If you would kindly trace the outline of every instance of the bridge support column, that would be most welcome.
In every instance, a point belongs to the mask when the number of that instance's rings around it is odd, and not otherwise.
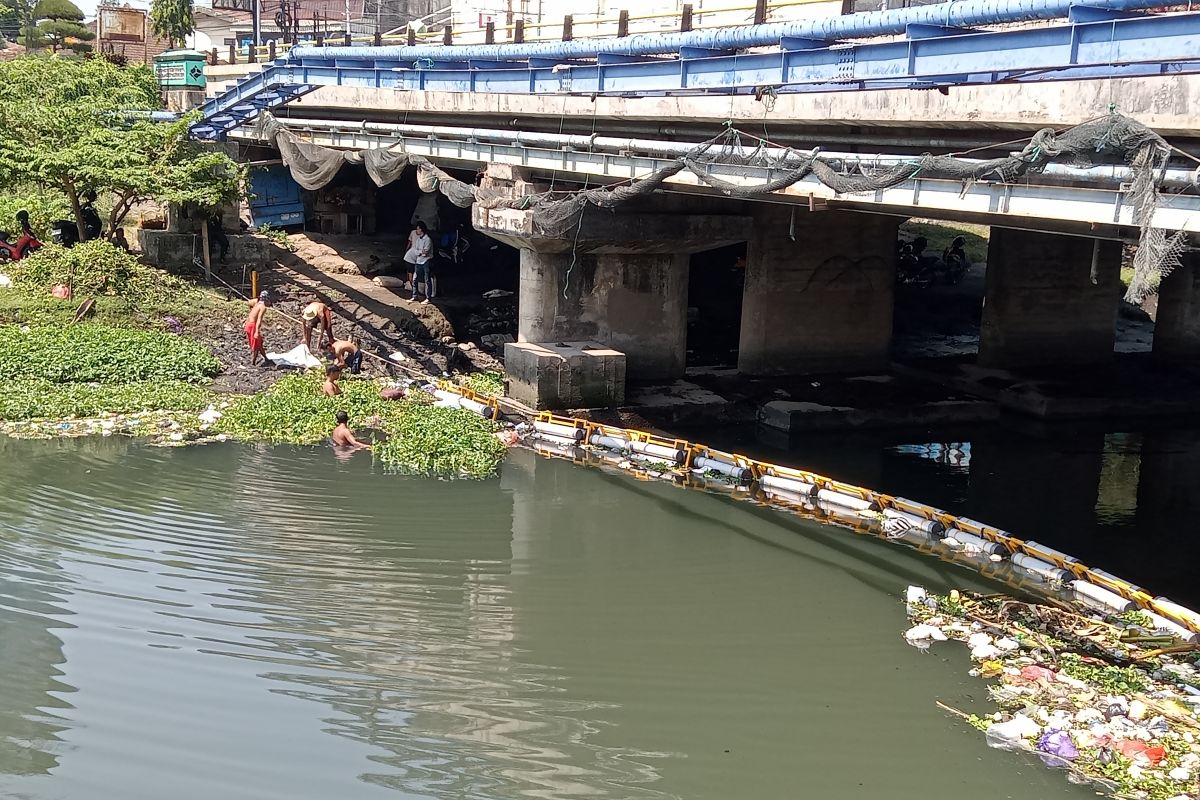
[[[588,206],[580,224],[558,238],[539,234],[532,212],[513,209],[483,209],[475,207],[475,228],[521,250],[518,339],[525,342],[595,341],[626,354],[627,377],[637,380],[665,380],[682,376],[685,365],[689,254],[738,242],[746,236],[747,218],[715,215],[618,212]]]
[[[1153,357],[1166,361],[1191,361],[1200,360],[1200,253],[1190,252],[1184,254],[1181,265],[1164,278],[1159,289],[1153,346]]]
[[[1108,360],[1113,353],[1118,302],[1121,248],[1118,242],[1046,233],[1028,232],[992,227],[990,237],[978,364],[985,366],[1005,368],[1060,364],[1067,365],[1098,363]]]
[[[778,205],[761,205],[755,210],[753,233],[749,240],[738,361],[739,372],[756,375],[802,374],[811,372],[870,370],[881,368],[888,363],[892,331],[894,293],[895,245],[899,218],[873,214],[832,211],[818,212]]]

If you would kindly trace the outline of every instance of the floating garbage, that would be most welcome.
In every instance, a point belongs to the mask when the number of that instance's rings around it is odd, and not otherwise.
[[[1066,771],[1071,782],[1091,784],[1117,797],[1141,800],[1185,800],[1200,797],[1197,776],[1200,772],[1200,645],[1161,632],[1151,614],[1137,611],[1085,613],[998,596],[953,592],[943,597],[911,585],[904,595],[911,626],[903,633],[906,641],[923,650],[940,641],[952,640],[968,646],[974,666],[970,674],[989,679],[988,694],[1000,711],[982,717],[939,704],[984,732],[989,747],[1034,754],[1050,767]]]

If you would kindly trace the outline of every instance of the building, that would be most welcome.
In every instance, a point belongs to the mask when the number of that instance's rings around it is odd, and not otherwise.
[[[377,31],[385,32],[405,25],[411,20],[428,15],[443,0],[263,0],[261,15],[261,35],[263,42],[289,40],[312,41],[317,35],[334,38],[341,37],[348,31],[354,37],[371,36]],[[253,34],[253,20],[249,0],[216,0],[213,6],[195,6],[194,11],[196,31],[189,39],[188,46],[204,51],[214,48],[222,50],[231,45],[241,48],[250,44]]]
[[[111,57],[123,58],[129,64],[152,64],[155,56],[169,49],[169,41],[153,35],[147,11],[127,5],[106,4],[98,7],[96,18],[85,24],[96,36],[93,45],[96,52]]]

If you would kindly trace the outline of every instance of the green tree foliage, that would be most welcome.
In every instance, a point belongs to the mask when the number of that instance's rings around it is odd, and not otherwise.
[[[153,31],[157,36],[168,39],[172,48],[183,44],[187,36],[194,31],[193,6],[192,0],[153,0],[150,10],[150,18]]]
[[[25,47],[38,47],[45,43],[41,39],[36,27],[36,18],[33,14],[34,5],[33,0],[0,0],[0,20],[6,19],[12,21],[5,23],[4,29],[11,32],[15,28],[17,41]]]
[[[55,52],[65,47],[78,51],[90,50],[90,45],[83,44],[94,38],[94,34],[82,23],[84,16],[81,10],[69,0],[40,0],[32,10],[32,17],[38,20],[37,29],[41,37]]]
[[[135,109],[157,109],[160,103],[157,82],[149,69],[140,66],[121,68],[103,59],[76,60],[53,56],[27,56],[0,63],[0,186],[29,184],[62,193],[70,205],[82,233],[80,198],[88,190],[116,195],[109,226],[118,226],[133,204],[146,199],[195,204],[209,209],[237,197],[242,181],[242,169],[220,151],[205,149],[187,140],[187,120],[165,124],[146,121],[129,122],[119,111]]]

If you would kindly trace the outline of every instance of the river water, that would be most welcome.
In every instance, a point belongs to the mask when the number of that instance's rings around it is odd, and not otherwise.
[[[873,798],[945,800],[1092,796],[1039,764],[987,748],[979,734],[935,707],[936,699],[965,710],[987,709],[983,683],[969,676],[965,648],[947,646],[923,654],[902,642],[905,619],[900,599],[907,584],[988,588],[973,575],[880,541],[714,497],[513,452],[494,481],[448,482],[390,475],[363,454],[341,461],[325,448],[217,446],[164,451],[121,439],[0,443],[0,797],[36,800],[196,800],[374,798],[687,798]]]

